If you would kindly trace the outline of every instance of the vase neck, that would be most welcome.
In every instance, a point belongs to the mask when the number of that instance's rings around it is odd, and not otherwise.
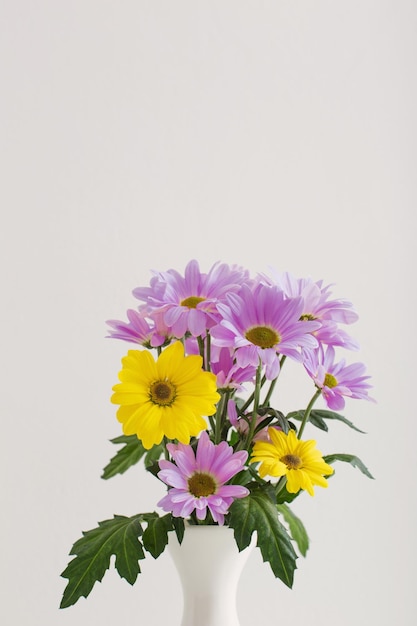
[[[184,607],[182,626],[239,626],[236,605],[237,587],[241,573],[250,553],[250,548],[239,552],[231,529],[227,527],[211,526],[187,526],[181,546],[173,533],[169,545],[169,550],[179,574],[183,591]]]

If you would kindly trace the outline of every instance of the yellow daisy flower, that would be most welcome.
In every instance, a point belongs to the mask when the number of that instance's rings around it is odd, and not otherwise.
[[[170,439],[178,439],[181,443],[188,444],[191,436],[196,436],[208,426],[202,416],[215,414],[216,404],[220,397],[216,389],[216,378],[214,374],[202,370],[202,358],[196,355],[184,356],[184,349],[181,342],[176,342],[163,350],[156,362],[148,351],[129,350],[127,356],[122,359],[122,369],[119,373],[120,383],[114,386],[111,402],[120,406],[117,412],[117,419],[122,423],[124,435],[136,434],[147,450],[155,444],[159,444],[164,436]]]
[[[274,428],[268,428],[270,442],[256,441],[253,447],[251,462],[261,462],[258,471],[262,479],[267,475],[274,477],[286,476],[287,480],[286,486],[289,493],[296,493],[301,489],[307,490],[310,495],[314,495],[313,485],[324,487],[328,486],[327,480],[323,477],[333,474],[333,468],[323,460],[321,453],[316,447],[316,441],[312,440],[303,441],[298,439],[293,429],[287,435],[283,432],[279,431]]]

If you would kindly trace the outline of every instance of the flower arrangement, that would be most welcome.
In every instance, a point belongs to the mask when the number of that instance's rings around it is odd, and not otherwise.
[[[329,421],[336,420],[362,433],[338,411],[344,410],[345,398],[371,400],[369,378],[362,363],[347,364],[344,359],[336,360],[336,350],[358,350],[357,342],[340,326],[358,320],[350,302],[332,298],[330,287],[309,278],[298,279],[287,273],[251,277],[246,268],[215,263],[207,273],[202,273],[196,260],[188,262],[183,276],[173,269],[153,273],[149,286],[136,288],[132,293],[142,304],[127,311],[127,321],[109,320],[109,337],[134,344],[122,361],[122,367],[110,401],[118,406],[117,416],[124,433],[111,441],[122,446],[103,471],[104,480],[121,473],[139,462],[167,487],[166,494],[157,504],[164,514],[149,512],[128,517],[116,515],[83,534],[69,553],[74,556],[61,576],[68,579],[60,607],[64,608],[89,595],[96,581],[101,581],[113,555],[118,574],[132,585],[140,572],[139,562],[148,552],[156,559],[164,550],[173,531],[181,543],[186,524],[226,525],[232,528],[239,551],[248,546],[255,532],[263,559],[269,563],[275,576],[292,588],[297,556],[294,546],[305,557],[309,541],[304,526],[290,505],[305,490],[313,497],[315,487],[327,487],[336,460],[349,463],[371,478],[370,472],[359,458],[347,453],[322,456],[314,440],[302,438],[307,425],[327,432]],[[287,358],[296,362],[312,382],[313,394],[305,407],[286,414],[271,405],[273,394]],[[327,408],[313,408],[320,397]]]

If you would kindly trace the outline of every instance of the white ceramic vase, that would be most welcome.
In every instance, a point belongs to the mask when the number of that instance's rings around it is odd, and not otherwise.
[[[183,593],[183,612],[181,626],[239,626],[236,602],[237,588],[240,576],[252,548],[253,544],[239,553],[234,537],[232,529],[224,526],[210,526],[197,525],[186,527],[184,538],[180,546],[174,532],[170,535],[169,550],[180,577]]]

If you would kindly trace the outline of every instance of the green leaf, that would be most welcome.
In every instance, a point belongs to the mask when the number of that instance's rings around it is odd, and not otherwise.
[[[130,584],[134,583],[140,570],[139,561],[145,557],[139,537],[142,533],[142,528],[140,522],[140,514],[132,517],[116,516],[112,519],[99,522],[98,527],[83,533],[83,537],[74,544],[70,553],[72,555],[77,555],[68,565],[61,576],[69,580],[64,592],[60,608],[65,608],[76,603],[81,596],[87,597],[91,591],[96,581],[101,581],[110,563],[110,559],[113,554],[116,558],[115,566],[120,576],[126,579]]]
[[[252,475],[249,469],[244,469],[233,477],[229,482],[230,484],[237,485],[242,485],[242,486],[246,485],[252,481]]]
[[[350,421],[338,413],[328,410],[321,409],[317,410],[315,409],[310,412],[309,423],[324,431],[328,431],[328,427],[325,421],[327,419],[338,420],[361,434],[366,434],[358,428]],[[304,410],[300,410],[292,412],[287,415],[287,419],[294,419],[302,422],[304,415]]]
[[[349,454],[337,453],[338,454],[333,454],[322,457],[326,463],[331,464],[335,461],[340,461],[350,463],[354,467],[358,468],[363,474],[372,479],[374,478],[362,461],[358,457],[354,455]]]
[[[277,505],[278,510],[282,515],[287,523],[289,527],[290,532],[293,539],[296,543],[301,554],[305,557],[309,546],[309,539],[305,527],[301,521],[285,503]]]
[[[131,435],[129,436],[123,435],[111,440],[112,443],[117,444],[124,444],[124,447],[117,452],[116,456],[112,458],[108,465],[104,469],[101,478],[108,479],[118,474],[122,474],[130,467],[138,462],[144,455],[147,451],[143,446],[141,442],[136,435]]]
[[[258,410],[258,414],[261,416],[268,416],[258,424],[254,432],[257,433],[267,426],[275,419],[275,423],[279,425],[282,429],[285,434],[288,434],[291,426],[287,419],[282,412],[275,409],[271,407],[260,407]]]
[[[172,531],[174,528],[171,514],[170,513],[162,517],[157,517],[149,519],[147,527],[143,534],[142,540],[144,548],[156,559],[164,551],[168,541],[168,532]]]
[[[283,581],[288,587],[292,587],[297,556],[293,548],[290,537],[278,518],[278,511],[268,494],[264,492],[262,488],[256,488],[247,497],[235,500],[230,509],[229,525],[234,529],[234,535],[240,551],[250,544],[253,532],[257,532],[257,545],[261,551],[264,561],[268,561],[275,576]]]
[[[181,544],[183,540],[185,529],[184,519],[182,518],[176,517],[172,517],[172,521],[173,525],[179,544]]]
[[[162,455],[164,451],[164,447],[162,443],[161,444],[155,445],[150,449],[146,451],[145,460],[145,467],[147,468],[155,464],[159,460]],[[160,469],[158,464],[158,466],[158,472]]]
[[[296,493],[292,493],[288,492],[287,488],[284,484],[284,487],[280,489],[279,493],[277,494],[276,499],[277,504],[289,503],[296,499],[298,497],[303,493],[305,493],[301,489],[297,492]]]

